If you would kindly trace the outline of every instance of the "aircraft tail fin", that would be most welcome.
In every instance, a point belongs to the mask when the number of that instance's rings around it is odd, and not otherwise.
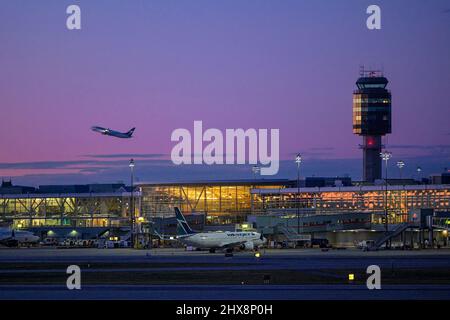
[[[134,127],[128,131],[127,134],[130,136],[132,136],[133,132],[134,134],[135,127]]]
[[[177,235],[181,236],[186,235],[194,234],[195,232],[191,229],[184,216],[178,207],[174,207],[177,221]]]

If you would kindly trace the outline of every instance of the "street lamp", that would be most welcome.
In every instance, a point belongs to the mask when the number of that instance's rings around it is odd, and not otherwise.
[[[401,160],[397,162],[397,166],[399,169],[400,175],[400,179],[402,179],[402,169],[405,165],[404,161]]]
[[[134,248],[135,241],[134,240],[135,215],[134,208],[134,170],[135,164],[134,159],[130,159],[129,165],[131,173],[131,188],[130,207],[130,216],[131,236],[131,247]]]
[[[380,153],[380,157],[385,161],[385,232],[388,233],[388,213],[387,204],[388,186],[388,161],[392,156],[392,154],[390,152],[386,151]]]
[[[295,162],[297,165],[297,209],[297,232],[299,235],[300,231],[300,202],[299,198],[300,194],[300,165],[302,161],[302,157],[300,153],[298,153],[295,158]]]

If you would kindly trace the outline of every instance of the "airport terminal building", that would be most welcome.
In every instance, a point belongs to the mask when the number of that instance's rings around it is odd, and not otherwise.
[[[329,237],[337,232],[362,231],[370,232],[383,230],[385,207],[388,212],[389,224],[393,226],[409,221],[425,210],[439,215],[439,222],[445,227],[450,226],[450,184],[437,184],[387,185],[359,185],[345,179],[309,178],[301,181],[299,194],[295,181],[282,179],[268,180],[207,181],[178,183],[139,183],[134,189],[133,195],[135,215],[141,223],[163,226],[167,234],[174,233],[176,225],[173,208],[177,206],[189,217],[194,218],[196,229],[231,228],[254,228],[268,235],[296,233]],[[126,229],[130,227],[131,188],[121,184],[107,184],[40,186],[36,188],[9,185],[4,183],[0,189],[0,222],[2,226],[11,225],[16,228],[47,230],[68,230],[65,235],[82,230],[95,229],[104,231],[114,228]],[[94,233],[84,232],[87,238]]]
[[[142,197],[141,206],[141,212],[144,217],[169,217],[174,216],[174,207],[179,207],[185,215],[194,214],[203,214],[206,220],[206,224],[213,225],[235,224],[246,222],[247,218],[252,212],[252,190],[278,190],[293,186],[293,181],[282,179],[277,179],[273,180],[202,181],[197,182],[175,183],[162,184],[144,183],[139,185],[139,189]]]
[[[15,228],[50,227],[54,226],[76,228],[103,227],[117,227],[129,224],[131,189],[123,184],[63,185],[56,185],[40,186],[36,188],[10,185],[3,183],[0,193],[0,221],[5,225],[11,224]],[[140,195],[136,190],[134,200],[137,215],[139,210]]]
[[[297,209],[306,214],[329,214],[359,212],[376,213],[384,212],[387,206],[390,224],[406,222],[408,218],[408,214],[417,209],[433,209],[437,211],[448,211],[450,207],[450,185],[391,185],[386,187],[382,185],[372,186],[331,187],[301,188],[299,195],[296,189],[290,188],[278,189],[252,190],[252,213],[258,215],[282,213],[296,213]]]

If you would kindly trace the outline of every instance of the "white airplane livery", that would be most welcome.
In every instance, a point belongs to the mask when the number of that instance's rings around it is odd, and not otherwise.
[[[257,250],[259,246],[263,245],[267,240],[259,233],[250,231],[246,232],[216,232],[196,233],[191,229],[179,208],[175,208],[175,212],[177,221],[177,239],[181,241],[183,244],[197,248],[204,249],[208,249],[213,254],[217,249],[222,250],[232,251],[236,246],[246,250]]]
[[[39,237],[34,235],[32,232],[26,231],[21,231],[6,229],[0,229],[0,244],[2,244],[9,247],[15,247],[19,245],[20,244],[34,244],[38,242],[39,241]]]

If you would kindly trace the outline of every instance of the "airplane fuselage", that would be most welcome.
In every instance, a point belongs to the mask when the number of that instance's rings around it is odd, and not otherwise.
[[[240,245],[250,249],[256,248],[264,243],[262,239],[260,234],[256,232],[211,232],[207,233],[199,233],[188,235],[178,236],[178,239],[187,246],[191,246],[196,248],[207,249],[215,249],[231,247]]]
[[[33,244],[38,242],[39,241],[39,237],[28,231],[19,231],[15,230],[13,233],[11,230],[4,230],[0,231],[0,244],[3,244],[7,246],[16,246],[20,244]]]
[[[103,135],[111,136],[119,138],[127,139],[132,138],[132,133],[133,135],[134,128],[127,132],[121,132],[106,128],[95,126],[91,128],[92,131],[100,133]]]

